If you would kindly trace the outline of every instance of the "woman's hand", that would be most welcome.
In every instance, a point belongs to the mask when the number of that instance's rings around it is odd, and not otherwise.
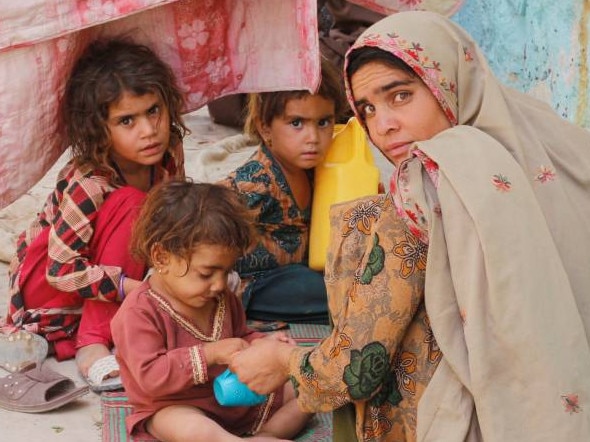
[[[248,342],[240,338],[229,338],[203,344],[203,349],[205,356],[208,365],[225,365],[229,363],[233,354],[247,348],[249,346]]]
[[[275,337],[269,336],[270,337],[255,340],[249,347],[233,355],[229,365],[230,370],[238,375],[239,380],[244,383],[255,392],[259,394],[267,394],[281,387],[289,379],[289,359],[294,346],[287,342],[283,342]]]
[[[281,331],[270,334],[268,337],[262,339],[272,339],[289,344],[290,345],[295,346],[297,342],[286,333]]]

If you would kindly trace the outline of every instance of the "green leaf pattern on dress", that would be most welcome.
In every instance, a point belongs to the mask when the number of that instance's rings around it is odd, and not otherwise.
[[[344,381],[348,387],[350,396],[354,400],[366,399],[372,396],[376,390],[380,387],[390,372],[389,365],[389,359],[385,347],[379,342],[373,342],[368,344],[360,351],[356,350],[352,350],[350,364],[344,369]]]
[[[374,276],[383,270],[385,258],[385,252],[382,246],[379,245],[379,235],[375,233],[373,242],[373,246],[369,255],[367,263],[364,271],[359,281],[363,284],[370,284]]]

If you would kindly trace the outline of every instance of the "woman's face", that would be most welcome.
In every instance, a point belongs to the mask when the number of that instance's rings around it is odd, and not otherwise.
[[[398,166],[406,159],[410,157],[410,148],[414,142],[428,140],[451,126],[437,100],[425,84],[418,77],[380,61],[366,63],[351,76],[350,83],[356,110],[366,126],[370,138],[387,159]]]

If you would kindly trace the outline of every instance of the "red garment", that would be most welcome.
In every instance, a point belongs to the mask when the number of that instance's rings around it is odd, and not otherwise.
[[[21,268],[19,284],[28,311],[43,311],[51,325],[63,324],[63,328],[45,335],[47,340],[55,342],[56,358],[62,360],[74,357],[76,348],[95,343],[113,346],[110,330],[110,321],[118,308],[118,303],[82,298],[75,292],[66,292],[58,290],[48,283],[46,276],[46,270],[49,260],[47,252],[50,227],[46,227],[30,245]],[[124,245],[129,243],[132,224],[145,197],[145,193],[128,186],[113,191],[98,211],[90,248],[94,252],[89,261],[103,265],[119,267],[122,272],[135,279],[142,279],[146,269],[145,265],[132,260],[128,251]],[[67,314],[64,309],[72,309]]]
[[[212,330],[210,334],[204,333],[188,319],[175,311],[166,300],[150,289],[149,280],[130,293],[112,320],[111,325],[122,381],[130,402],[134,408],[133,413],[125,419],[129,433],[141,431],[146,420],[159,410],[170,405],[189,405],[200,409],[227,430],[237,435],[255,433],[282,404],[282,388],[270,395],[265,403],[252,407],[224,407],[218,404],[213,395],[213,379],[227,369],[225,365],[208,365],[202,352],[203,344],[233,337],[240,337],[250,342],[265,335],[249,329],[246,325],[246,318],[239,299],[229,290],[219,299],[217,307],[211,320]]]
[[[71,160],[59,171],[55,188],[48,197],[42,209],[27,229],[18,237],[16,253],[9,267],[10,304],[6,320],[8,326],[24,329],[42,335],[54,343],[58,360],[74,357],[75,347],[95,343],[111,344],[109,321],[118,305],[118,288],[122,272],[135,279],[143,279],[145,267],[133,262],[128,251],[131,224],[145,196],[144,192],[127,186],[120,187],[111,176],[87,166],[78,167]],[[184,159],[182,143],[179,139],[154,169],[154,184],[173,176],[184,177]],[[79,342],[73,341],[80,324]],[[97,300],[109,302],[86,302]],[[79,325],[81,315],[85,318]]]

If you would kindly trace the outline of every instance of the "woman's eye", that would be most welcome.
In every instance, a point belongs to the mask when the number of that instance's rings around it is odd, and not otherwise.
[[[364,119],[365,119],[369,117],[375,113],[375,108],[373,105],[369,104],[363,104],[358,110],[360,116]]]
[[[398,103],[406,101],[410,98],[411,94],[412,93],[405,91],[401,91],[403,92],[399,92],[394,95],[393,100],[396,103]]]

